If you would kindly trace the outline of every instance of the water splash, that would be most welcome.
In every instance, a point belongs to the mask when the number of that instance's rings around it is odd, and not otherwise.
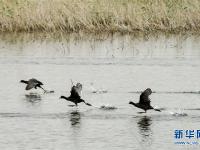
[[[171,112],[169,112],[172,116],[181,117],[188,116],[188,114],[184,112],[180,109],[176,112],[169,111]]]
[[[101,88],[96,88],[95,89],[94,84],[92,81],[88,87],[88,90],[92,93],[101,94],[109,92],[105,89]]]
[[[117,107],[110,105],[103,105],[99,107],[99,109],[106,110],[112,110],[119,109]]]

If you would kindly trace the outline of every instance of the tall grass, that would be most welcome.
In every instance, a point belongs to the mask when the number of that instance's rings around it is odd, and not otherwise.
[[[123,32],[146,31],[187,31],[185,30],[194,31],[200,31],[200,0],[0,0],[0,31],[5,32],[21,31],[30,32],[35,31],[54,32],[58,31],[77,32],[81,31],[88,32]]]

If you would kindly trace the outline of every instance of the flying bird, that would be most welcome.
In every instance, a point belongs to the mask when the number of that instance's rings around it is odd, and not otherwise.
[[[70,93],[71,93],[69,97],[62,96],[59,98],[64,99],[68,101],[73,102],[77,107],[78,103],[80,103],[82,102],[89,106],[93,106],[90,104],[85,102],[85,100],[81,99],[82,85],[83,84],[78,83],[77,84],[72,86]]]
[[[38,89],[36,88],[40,88],[45,92],[47,91],[41,86],[44,84],[36,79],[32,78],[32,79],[27,80],[29,81],[22,80],[19,82],[27,84],[26,88],[25,89],[25,90],[29,90],[33,88]]]
[[[143,109],[145,112],[146,114],[146,111],[152,109],[156,111],[159,111],[160,113],[161,110],[153,108],[150,103],[151,103],[151,100],[149,99],[149,95],[151,95],[152,91],[150,88],[147,88],[146,90],[141,93],[139,102],[137,103],[135,103],[131,101],[130,100],[129,104],[133,105],[138,108]]]

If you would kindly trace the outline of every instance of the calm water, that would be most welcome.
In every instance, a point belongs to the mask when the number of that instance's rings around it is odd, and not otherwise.
[[[62,36],[51,38],[50,36],[32,35],[8,35],[0,35],[0,92],[0,149],[25,150],[45,149],[58,150],[64,149],[79,150],[86,150],[90,149],[101,150],[105,149],[118,150],[124,149],[129,150],[150,150],[161,149],[165,150],[169,149],[173,150],[182,149],[200,149],[200,140],[193,139],[190,141],[198,141],[199,145],[175,145],[174,129],[190,129],[195,130],[200,129],[200,106],[199,102],[200,98],[199,90],[200,92],[200,37],[192,36],[148,36],[136,37],[128,35],[98,36],[78,35]],[[131,100],[137,102],[139,97],[139,91],[143,90],[149,86],[155,93],[151,94],[152,105],[163,109],[163,112],[158,112],[150,111],[146,114],[139,114],[140,110],[127,104]],[[70,78],[74,81],[83,83],[83,89],[82,98],[96,107],[90,107],[80,104],[79,107],[70,107],[70,102],[59,99],[60,95],[69,95],[71,84]],[[33,77],[44,82],[46,89],[55,91],[55,93],[45,94],[40,90],[24,91],[25,85],[18,82],[22,79],[28,79]],[[100,109],[101,105],[106,105],[105,109]],[[110,106],[117,109],[109,109]],[[107,91],[105,94],[100,91]]]

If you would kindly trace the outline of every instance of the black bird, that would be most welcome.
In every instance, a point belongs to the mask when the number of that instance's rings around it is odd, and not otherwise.
[[[161,111],[161,110],[153,108],[150,104],[151,102],[149,98],[149,95],[151,95],[152,91],[150,88],[147,88],[146,90],[141,93],[139,103],[135,103],[131,101],[128,103],[134,105],[134,106],[144,110],[146,114],[147,109],[148,110],[153,109],[156,111]]]
[[[77,107],[77,104],[82,102],[89,106],[93,106],[90,104],[85,102],[85,100],[81,99],[81,95],[80,97],[82,89],[82,84],[78,83],[75,85],[77,86],[73,85],[70,92],[72,94],[68,97],[62,96],[59,98],[64,99],[68,101],[73,102]]]
[[[27,80],[29,81],[22,80],[19,82],[24,83],[28,85],[26,86],[25,90],[29,90],[33,88],[38,89],[36,88],[40,88],[43,89],[44,92],[46,92],[45,88],[44,90],[42,86],[44,84],[36,79],[32,78],[32,79]]]

